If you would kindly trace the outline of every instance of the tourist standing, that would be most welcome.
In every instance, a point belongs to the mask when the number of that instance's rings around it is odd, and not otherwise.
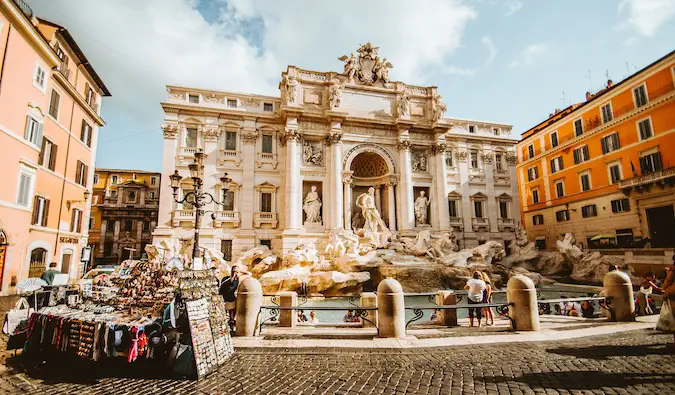
[[[486,288],[483,293],[484,295],[482,302],[486,304],[491,303],[492,299],[492,290],[490,278],[488,274],[484,272],[481,272],[481,279],[486,283]],[[490,326],[494,325],[494,315],[491,307],[485,307],[484,310],[486,325]]]
[[[56,271],[57,262],[51,262],[49,266],[49,270],[46,271],[42,274],[41,279],[45,281],[48,285],[52,285],[54,280],[55,276],[60,273],[57,269]]]
[[[465,287],[468,291],[467,297],[469,305],[476,304],[481,304],[483,300],[483,293],[486,288],[486,284],[481,278],[481,274],[477,271],[473,273],[472,278],[467,281]],[[477,316],[478,321],[478,325],[480,328],[482,316],[482,308],[469,307],[470,327],[474,327],[474,316]]]
[[[310,314],[310,323],[314,325],[315,325],[319,324],[319,320],[316,318],[316,314],[315,311],[311,311]]]
[[[672,265],[666,269],[666,278],[662,286],[663,303],[661,307],[661,312],[656,327],[656,329],[669,333],[674,333],[674,342],[671,346],[675,346],[675,310],[674,312],[675,304],[675,256],[674,254]]]
[[[660,292],[660,288],[655,284],[655,277],[653,272],[649,271],[646,275],[641,284],[640,289],[638,295],[638,315],[650,315],[654,313],[654,312],[650,305],[649,301],[649,297],[655,290]]]
[[[219,294],[222,296],[225,303],[225,307],[228,312],[230,329],[234,332],[235,323],[237,290],[239,283],[251,275],[251,273],[242,269],[237,266],[233,266],[230,275],[222,278],[219,287]]]

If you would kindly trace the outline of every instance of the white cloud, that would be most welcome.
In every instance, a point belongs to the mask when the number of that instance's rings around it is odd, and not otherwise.
[[[507,9],[505,16],[508,17],[514,14],[520,10],[524,5],[525,4],[521,1],[517,0],[508,0],[504,3]]]
[[[647,37],[652,36],[658,29],[661,26],[675,17],[675,0],[623,0],[618,7],[619,14],[626,12],[628,13],[626,23],[639,34]]]
[[[488,61],[487,59],[486,64],[488,64],[492,63],[495,58],[497,54],[497,50],[491,38],[487,36],[486,36],[481,39],[481,43],[485,45],[487,47],[489,54]]]
[[[516,59],[515,59],[510,63],[510,67],[528,66],[532,65],[539,60],[547,56],[551,53],[551,49],[545,44],[531,44],[524,48]]]
[[[454,66],[449,66],[444,68],[443,67],[443,72],[447,74],[463,76],[473,76],[478,71],[475,69],[462,68]]]

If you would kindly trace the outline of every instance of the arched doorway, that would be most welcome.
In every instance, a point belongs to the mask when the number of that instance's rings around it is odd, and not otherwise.
[[[349,169],[351,173],[352,191],[349,203],[351,210],[351,224],[352,229],[358,229],[362,228],[365,221],[360,210],[356,204],[356,201],[361,194],[366,193],[370,187],[375,188],[375,202],[379,212],[384,221],[391,230],[395,230],[395,194],[393,189],[392,176],[393,166],[378,152],[374,150],[364,150],[354,156],[349,165]]]
[[[47,249],[39,247],[32,250],[30,256],[29,277],[35,277],[40,278],[46,269]]]

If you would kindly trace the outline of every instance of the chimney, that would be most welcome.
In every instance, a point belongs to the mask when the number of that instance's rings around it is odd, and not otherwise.
[[[612,88],[613,84],[613,82],[610,78],[607,82],[607,88]]]
[[[589,101],[590,100],[592,96],[590,92],[586,92],[586,101]]]

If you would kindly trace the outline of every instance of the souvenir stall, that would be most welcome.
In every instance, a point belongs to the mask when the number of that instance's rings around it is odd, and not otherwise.
[[[156,259],[152,261],[125,260],[113,273],[97,278],[91,291],[79,298],[65,298],[62,303],[44,307],[31,314],[27,326],[24,352],[32,353],[69,354],[96,361],[114,358],[125,358],[127,362],[147,361],[165,365],[174,375],[201,378],[215,370],[233,355],[234,349],[229,330],[228,317],[222,298],[218,293],[218,281],[215,275],[215,268],[196,270],[185,268],[173,258],[167,261]]]

